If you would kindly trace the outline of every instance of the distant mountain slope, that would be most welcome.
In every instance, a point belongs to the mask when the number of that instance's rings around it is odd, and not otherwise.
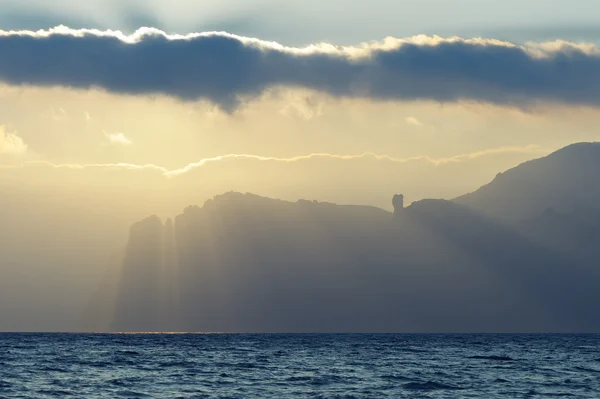
[[[600,209],[600,142],[580,143],[567,146],[545,157],[526,162],[503,173],[499,173],[493,181],[472,193],[457,197],[454,201],[468,206],[472,209],[493,216],[514,220],[523,220],[536,217],[549,208],[559,212],[590,211],[595,212]]]

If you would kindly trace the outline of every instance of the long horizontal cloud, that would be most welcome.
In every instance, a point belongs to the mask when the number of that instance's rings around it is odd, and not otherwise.
[[[315,89],[336,96],[381,99],[429,99],[439,101],[467,99],[504,104],[519,104],[533,100],[545,100],[594,105],[600,105],[600,50],[594,47],[563,43],[557,43],[525,47],[492,40],[426,37],[422,36],[409,39],[391,39],[358,47],[337,47],[329,45],[316,45],[303,48],[292,48],[269,42],[222,33],[207,33],[183,35],[168,35],[155,29],[145,28],[130,36],[111,31],[77,30],[60,27],[49,31],[0,31],[0,80],[13,84],[58,85],[79,88],[100,87],[112,92],[137,94],[160,93],[184,99],[207,99],[231,109],[242,97],[259,95],[266,88],[282,85]]]
[[[175,169],[168,169],[164,167],[152,164],[146,164],[142,165],[126,163],[71,164],[56,164],[44,161],[30,161],[19,166],[15,165],[0,165],[0,168],[14,169],[37,165],[48,166],[53,168],[82,169],[151,170],[158,172],[164,176],[171,177],[182,175],[196,169],[215,163],[234,160],[246,160],[262,162],[291,163],[320,159],[330,159],[344,161],[367,159],[396,163],[419,162],[430,164],[436,166],[451,163],[464,162],[482,157],[501,154],[519,153],[537,155],[546,155],[552,151],[535,145],[526,146],[510,146],[493,148],[442,158],[434,158],[427,156],[419,156],[400,158],[380,154],[370,153],[343,155],[345,154],[315,153],[286,158],[247,154],[229,154],[208,158],[204,158],[197,162],[191,163],[181,168]]]

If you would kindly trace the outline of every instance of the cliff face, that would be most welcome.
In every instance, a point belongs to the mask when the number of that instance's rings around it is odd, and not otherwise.
[[[176,309],[174,282],[178,277],[172,220],[167,220],[165,224],[156,216],[152,216],[134,224],[131,228],[127,247],[123,258],[121,275],[118,287],[113,327],[119,330],[153,330],[157,327],[170,324],[174,316],[172,312]]]
[[[151,217],[132,226],[117,290],[114,319],[110,329],[118,331],[239,331],[243,332],[422,331],[584,331],[600,328],[594,304],[600,298],[595,287],[599,272],[589,267],[589,259],[576,258],[531,239],[535,234],[501,224],[462,205],[442,200],[420,201],[393,214],[376,208],[338,205],[310,201],[286,202],[248,194],[228,193],[211,199],[202,207],[189,207],[172,222]]]
[[[180,297],[183,317],[181,329],[200,331],[293,331],[299,329],[318,329],[317,323],[328,307],[341,300],[339,282],[355,280],[358,259],[365,259],[368,252],[364,243],[366,237],[370,235],[372,241],[385,234],[381,227],[389,223],[389,213],[375,208],[363,207],[346,207],[307,201],[292,203],[264,198],[250,194],[227,193],[207,202],[202,208],[191,207],[175,219],[175,232],[181,274]],[[302,318],[311,322],[303,326]]]

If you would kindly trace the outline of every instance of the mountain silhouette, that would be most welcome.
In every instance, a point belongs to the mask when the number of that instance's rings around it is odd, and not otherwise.
[[[201,207],[191,206],[172,220],[163,222],[154,215],[133,225],[119,271],[114,268],[90,306],[86,321],[97,320],[94,309],[107,309],[106,301],[114,305],[113,319],[104,329],[122,331],[331,332],[568,332],[600,331],[600,318],[595,305],[600,298],[597,288],[600,272],[597,267],[600,218],[594,207],[600,198],[600,181],[593,175],[600,165],[600,145],[584,143],[567,147],[546,157],[526,163],[499,175],[494,181],[475,192],[452,201],[431,199],[418,201],[405,208],[401,194],[389,199],[395,208],[393,213],[367,206],[347,206],[303,200],[292,202],[233,192],[218,195]]]
[[[499,173],[493,181],[472,193],[458,197],[453,201],[466,205],[475,210],[493,216],[513,220],[522,220],[536,217],[548,208],[561,212],[585,211],[596,212],[600,209],[600,178],[598,174],[600,167],[600,143],[576,143],[563,148],[545,157],[526,162],[503,173]]]

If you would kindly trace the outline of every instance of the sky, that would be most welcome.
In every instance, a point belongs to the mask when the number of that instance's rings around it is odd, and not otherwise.
[[[174,216],[187,205],[198,204],[227,190],[241,191],[294,201],[300,198],[390,208],[393,194],[404,193],[408,203],[424,198],[452,198],[477,189],[498,173],[572,143],[598,140],[600,93],[600,5],[596,0],[540,0],[302,1],[246,0],[228,1],[156,0],[134,1],[0,0],[0,208],[3,212],[0,243],[3,265],[39,265],[39,254],[27,253],[28,243],[39,242],[63,227],[58,243],[43,243],[40,254],[49,254],[79,238],[80,257],[98,254],[87,270],[78,269],[77,257],[54,258],[52,265],[84,282],[69,288],[83,293],[102,272],[106,262],[100,255],[124,244],[129,225],[147,215]],[[66,297],[55,297],[55,313],[39,310],[38,317],[60,318],[60,309],[76,306]]]
[[[4,29],[33,29],[48,28],[61,24],[77,28],[117,29],[131,33],[141,26],[153,26],[172,33],[196,31],[222,30],[241,35],[279,41],[287,45],[304,45],[324,41],[347,45],[373,40],[380,40],[387,36],[403,37],[421,34],[452,36],[482,36],[521,42],[530,40],[541,41],[559,39],[597,41],[599,4],[594,0],[505,0],[501,1],[483,0],[376,0],[368,1],[334,0],[320,1],[314,0],[281,2],[274,0],[170,0],[89,0],[81,3],[64,0],[1,0],[0,5],[3,10],[0,22]]]

